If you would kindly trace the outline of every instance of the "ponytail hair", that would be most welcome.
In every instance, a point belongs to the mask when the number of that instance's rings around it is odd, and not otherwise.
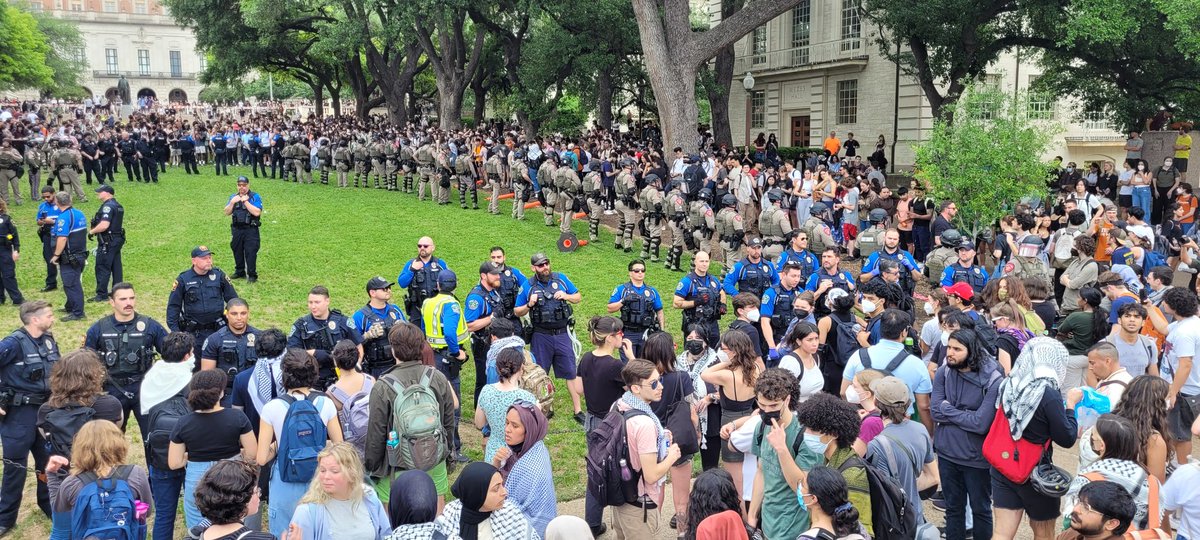
[[[832,518],[835,536],[840,537],[859,532],[859,511],[848,501],[848,485],[840,472],[824,466],[818,466],[809,471],[807,478],[808,493],[815,496],[818,504],[823,512]]]
[[[623,327],[621,320],[619,318],[611,316],[593,316],[588,323],[588,332],[593,345],[598,347],[604,344],[605,339],[611,335],[621,331]]]

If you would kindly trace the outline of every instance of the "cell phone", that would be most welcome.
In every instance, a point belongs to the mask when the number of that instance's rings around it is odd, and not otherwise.
[[[1142,287],[1139,291],[1139,301],[1142,303],[1146,302],[1147,298],[1147,287]]]

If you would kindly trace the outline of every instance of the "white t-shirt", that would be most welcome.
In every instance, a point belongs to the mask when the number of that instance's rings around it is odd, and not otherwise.
[[[1191,357],[1195,360],[1198,352],[1200,352],[1200,317],[1193,316],[1171,323],[1168,328],[1162,372],[1163,376],[1168,382],[1172,382],[1175,371],[1178,367],[1178,357]],[[1190,395],[1200,394],[1200,369],[1193,368],[1180,389],[1182,393]]]
[[[1177,469],[1163,486],[1160,492],[1161,509],[1167,512],[1176,512],[1180,519],[1171,521],[1177,528],[1176,533],[1181,537],[1186,537],[1191,539],[1200,538],[1200,497],[1196,496],[1196,486],[1200,479],[1200,464],[1193,463]]]
[[[816,366],[810,369],[804,367],[798,357],[791,354],[787,354],[781,358],[780,363],[778,367],[786,370],[790,372],[799,379],[800,389],[800,396],[799,401],[803,402],[810,396],[814,395],[823,389],[824,383],[824,378],[821,371],[819,361]]]
[[[921,360],[928,362],[932,355],[933,349],[933,345],[940,341],[942,333],[939,322],[936,317],[926,321],[922,326],[920,333],[920,341],[927,346],[927,351]]]
[[[756,414],[751,414],[740,428],[731,433],[729,441],[732,447],[744,453],[743,470],[743,500],[751,501],[754,489],[754,482],[757,471],[757,458],[751,450],[755,433],[761,422],[760,417]]]
[[[263,408],[261,412],[261,418],[266,421],[273,427],[277,439],[282,430],[289,406],[289,404],[280,398],[276,398],[267,403]],[[314,404],[318,411],[322,422],[328,424],[329,420],[337,416],[337,411],[332,401],[323,395],[315,399]],[[298,399],[303,399],[303,396],[292,394]]]

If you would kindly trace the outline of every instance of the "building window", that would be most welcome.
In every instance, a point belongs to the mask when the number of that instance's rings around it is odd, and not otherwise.
[[[841,51],[857,50],[861,48],[861,25],[860,0],[842,0],[842,25],[841,32],[842,36]]]
[[[83,4],[82,0],[72,0],[70,6],[70,10],[73,11],[79,12],[83,11]]]
[[[148,4],[147,0],[135,0],[134,5],[134,13],[139,14],[148,14]]]
[[[74,56],[75,60],[81,63],[86,63],[87,59],[86,58],[86,49],[83,47],[77,47],[74,52]]]
[[[752,64],[758,65],[766,62],[767,36],[767,31],[765,26],[761,26],[753,30],[752,41],[752,51],[753,57]]]
[[[1054,102],[1051,96],[1044,92],[1030,92],[1028,96],[1028,106],[1027,104],[1028,118],[1031,120],[1052,120],[1054,117]]]
[[[198,58],[198,63],[200,71],[205,71],[207,67],[207,57],[201,54]]]
[[[1086,111],[1083,115],[1083,120],[1084,128],[1088,130],[1095,130],[1110,131],[1113,129],[1109,121],[1107,113],[1103,111],[1090,110],[1092,111]]]
[[[856,79],[838,81],[836,88],[836,111],[837,123],[840,125],[853,124],[857,123],[857,113],[858,87]]]
[[[57,10],[62,10],[64,5],[64,4],[63,0],[54,0],[54,9]],[[35,3],[41,3],[37,1],[39,0],[31,0]]]
[[[118,11],[118,4],[117,0],[104,0],[103,5],[103,11],[107,13],[114,13]]]
[[[810,59],[809,48],[810,42],[811,0],[803,0],[792,10],[792,37],[791,41],[793,65],[801,65],[808,64]]]
[[[170,68],[172,77],[182,77],[181,56],[180,51],[174,50],[169,51]]]
[[[116,75],[118,72],[117,53],[117,49],[113,48],[106,48],[105,50],[106,68],[109,75]]]
[[[762,128],[765,124],[765,91],[751,91],[750,96],[750,122],[752,128]]]
[[[138,61],[139,71],[141,75],[146,76],[150,75],[150,57],[149,50],[139,49],[138,52]]]
[[[43,6],[41,0],[32,0],[28,3],[29,11],[35,13],[39,13],[43,11]]]

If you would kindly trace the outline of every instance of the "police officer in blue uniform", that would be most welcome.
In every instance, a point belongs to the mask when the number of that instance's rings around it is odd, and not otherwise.
[[[582,382],[577,376],[575,355],[571,337],[567,334],[574,323],[572,305],[581,302],[582,297],[577,287],[563,274],[551,271],[549,258],[543,253],[534,253],[531,259],[534,275],[522,289],[516,300],[515,312],[519,316],[529,315],[532,327],[531,352],[539,365],[549,373],[553,364],[555,377],[565,380],[572,399],[576,421],[582,424],[584,419],[581,406]]]
[[[502,270],[490,260],[482,263],[479,270],[479,283],[470,290],[465,299],[464,312],[467,328],[471,333],[471,351],[476,371],[474,394],[474,403],[478,403],[479,394],[486,383],[486,357],[491,344],[489,326],[494,318],[505,318],[506,309],[499,291],[502,279]]]
[[[885,231],[882,236],[883,244],[882,248],[871,254],[863,266],[860,280],[865,283],[879,274],[878,262],[881,258],[896,261],[900,268],[900,286],[904,293],[909,296],[914,294],[917,280],[923,277],[916,261],[910,253],[900,248],[900,234],[898,230],[893,228]]]
[[[406,318],[402,310],[390,301],[392,297],[391,282],[379,276],[370,279],[365,287],[370,301],[352,315],[354,327],[360,329],[363,338],[362,345],[362,365],[363,371],[378,379],[381,375],[396,364],[386,335],[397,322],[406,322]]]
[[[799,262],[787,262],[783,267],[779,275],[779,283],[766,290],[762,296],[759,310],[760,316],[760,331],[763,341],[767,347],[768,354],[765,360],[767,367],[777,367],[780,356],[777,350],[783,343],[785,332],[796,316],[793,310],[794,297],[804,290],[799,288],[801,271]]]
[[[248,283],[256,282],[258,277],[257,268],[257,255],[260,248],[260,231],[263,203],[260,195],[250,190],[248,177],[239,176],[237,180],[237,192],[230,196],[224,209],[225,215],[231,216],[231,247],[235,261],[235,272],[230,279],[247,278]]]
[[[121,257],[121,250],[125,241],[125,232],[123,226],[124,208],[114,199],[114,188],[107,184],[102,184],[95,189],[97,196],[102,202],[90,224],[89,236],[94,237],[97,241],[95,273],[96,277],[96,295],[90,300],[100,302],[109,300],[109,285],[123,282],[123,269]]]
[[[249,137],[248,144],[248,150],[250,163],[252,167],[252,173],[255,178],[259,178],[259,171],[261,168],[264,179],[267,175],[266,165],[264,161],[264,148],[260,137],[256,132]]]
[[[0,536],[6,535],[14,528],[20,507],[28,470],[26,465],[29,455],[33,453],[35,470],[44,470],[49,458],[46,441],[36,426],[38,408],[50,397],[49,374],[53,365],[60,358],[55,338],[49,333],[56,319],[49,302],[35,300],[21,305],[20,318],[23,326],[0,341],[0,408],[4,413],[0,418],[0,441],[4,462],[3,479],[0,485]],[[48,518],[52,514],[46,482],[38,478],[36,490],[38,505]]]
[[[782,253],[776,267],[776,272],[782,272],[783,267],[790,262],[796,262],[800,267],[800,284],[806,283],[808,278],[819,266],[819,258],[809,250],[808,234],[804,229],[796,228],[791,231],[788,246]]]
[[[515,313],[516,298],[521,290],[528,283],[528,279],[518,268],[507,265],[505,250],[499,246],[493,246],[490,252],[490,260],[500,271],[500,285],[498,290],[501,300],[501,304],[504,308],[502,316],[506,318],[513,323],[515,328],[519,330],[524,327],[521,320]]]
[[[282,152],[286,145],[286,140],[282,133],[277,132],[272,136],[270,154],[271,178],[275,180],[277,170],[281,178],[286,179],[287,175],[287,165],[282,156]]]
[[[194,356],[201,357],[204,341],[213,333],[227,324],[222,313],[226,302],[238,296],[225,272],[213,266],[212,253],[206,246],[198,246],[191,251],[192,267],[180,274],[175,280],[168,300],[166,316],[168,330],[173,331],[187,331],[195,337]]]
[[[214,155],[215,175],[228,175],[228,159],[232,153],[227,151],[228,141],[222,128],[218,128],[210,140]]]
[[[136,142],[141,136],[135,133],[131,135],[128,130],[122,133],[122,138],[117,147],[127,175],[127,180],[131,182],[135,181],[142,182],[142,175],[138,160],[138,152],[136,146]]]
[[[287,341],[287,347],[305,349],[317,360],[319,369],[318,380],[314,388],[323,391],[337,379],[334,362],[330,353],[337,342],[344,339],[349,340],[358,345],[360,358],[362,354],[362,337],[358,330],[354,320],[335,310],[330,309],[330,296],[327,287],[318,285],[313,287],[309,293],[307,303],[310,314],[300,317],[293,325]]]
[[[42,242],[42,253],[46,266],[46,277],[44,286],[39,292],[49,292],[57,289],[58,267],[51,261],[55,251],[55,244],[52,232],[53,225],[61,212],[55,203],[55,189],[48,185],[43,187],[41,191],[42,201],[37,209],[36,222],[38,226],[38,235]]]
[[[225,372],[228,378],[227,383],[226,394],[222,399],[222,403],[227,406],[231,403],[235,376],[244,371],[253,368],[257,360],[256,345],[262,332],[249,324],[249,305],[244,299],[234,298],[227,302],[225,308],[226,326],[210,335],[203,344],[200,365],[201,369],[218,369]]]
[[[635,356],[640,357],[645,339],[651,334],[662,330],[665,326],[665,321],[661,296],[655,288],[645,283],[646,263],[641,259],[636,259],[628,263],[629,281],[614,288],[607,305],[608,313],[620,312],[625,337],[630,341]]]
[[[718,324],[719,319],[726,311],[726,294],[719,281],[708,273],[711,261],[709,252],[699,251],[693,258],[693,270],[682,278],[676,286],[673,299],[673,307],[683,310],[682,331],[686,334],[693,325],[698,327],[710,348],[716,348],[719,342],[720,332]]]
[[[436,247],[431,237],[423,236],[417,241],[418,256],[408,261],[399,275],[397,281],[399,286],[408,290],[405,299],[405,308],[409,321],[421,327],[421,307],[426,299],[433,297],[436,291],[438,275],[442,270],[450,270],[443,261],[433,256]]]
[[[64,310],[69,313],[62,321],[82,320],[84,316],[84,298],[81,277],[88,253],[87,248],[87,221],[82,212],[72,206],[71,197],[67,192],[61,191],[55,194],[55,203],[60,213],[52,230],[55,244],[51,262],[58,265],[62,278],[66,299]]]
[[[778,283],[779,279],[776,269],[770,262],[762,257],[763,241],[758,237],[753,237],[746,243],[747,251],[746,257],[736,263],[724,279],[724,292],[731,297],[741,292],[748,292],[760,298],[765,290]]]
[[[973,262],[977,252],[970,239],[964,239],[956,249],[958,260],[943,271],[940,284],[946,288],[960,282],[969,284],[976,295],[980,295],[990,276],[987,271]]]
[[[455,426],[451,443],[451,461],[458,463],[465,463],[471,460],[461,453],[462,443],[458,428],[461,418],[461,369],[467,359],[467,354],[463,347],[468,339],[466,326],[462,311],[462,307],[453,293],[457,286],[457,278],[454,272],[445,269],[437,275],[436,296],[425,300],[422,306],[424,326],[427,340],[434,352],[436,367],[449,381],[460,404],[455,410]]]
[[[131,411],[137,419],[143,441],[148,435],[148,417],[142,413],[140,402],[140,387],[144,376],[157,356],[167,332],[160,323],[151,318],[136,312],[136,297],[132,284],[121,282],[114,285],[109,300],[113,313],[97,321],[86,331],[84,346],[96,350],[107,371],[107,376],[104,386],[104,390],[122,403],[123,415],[122,432],[126,427]]]
[[[847,271],[841,271],[839,267],[842,257],[835,246],[829,246],[821,255],[821,267],[808,278],[805,289],[814,292],[815,298],[814,315],[818,318],[828,315],[831,311],[825,301],[826,294],[833,289],[841,289],[849,293],[855,292],[856,287],[852,275]]]

